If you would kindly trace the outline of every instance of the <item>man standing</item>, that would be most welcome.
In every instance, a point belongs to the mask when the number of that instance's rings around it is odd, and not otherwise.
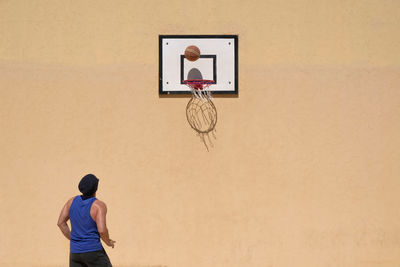
[[[99,179],[94,174],[88,174],[81,179],[78,187],[82,195],[71,198],[63,207],[57,223],[60,229],[66,238],[70,240],[70,267],[112,267],[109,259],[100,241],[100,237],[106,245],[114,248],[115,241],[110,239],[106,223],[106,217],[107,209],[106,204],[96,198],[96,193]],[[67,223],[70,218],[71,222],[71,232]]]

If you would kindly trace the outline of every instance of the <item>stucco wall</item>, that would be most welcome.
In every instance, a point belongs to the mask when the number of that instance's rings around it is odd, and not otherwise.
[[[2,0],[0,4],[0,196],[0,265],[5,267],[34,266],[68,266],[68,243],[55,225],[62,205],[72,196],[78,194],[77,184],[83,175],[94,172],[100,179],[98,197],[108,204],[108,221],[111,237],[117,241],[116,249],[106,249],[115,266],[268,267],[391,267],[400,265],[400,164],[400,89],[400,1],[373,1],[214,1],[80,1]],[[219,117],[215,147],[208,153],[185,119],[185,108],[189,98],[160,98],[158,94],[158,34],[239,34],[239,98],[215,98]]]

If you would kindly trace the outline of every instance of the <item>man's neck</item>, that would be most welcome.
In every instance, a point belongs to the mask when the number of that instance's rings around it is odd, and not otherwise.
[[[93,194],[95,195],[87,196],[81,195],[82,200],[84,200],[95,197],[97,195]]]

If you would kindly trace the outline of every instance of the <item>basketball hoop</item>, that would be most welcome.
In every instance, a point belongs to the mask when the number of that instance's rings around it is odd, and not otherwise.
[[[202,89],[207,88],[211,85],[215,83],[213,82],[215,81],[211,80],[195,79],[192,79],[188,80],[184,80],[183,83],[187,85],[191,88],[197,90],[204,90]]]
[[[207,151],[209,150],[209,145],[214,146],[209,135],[211,132],[213,136],[216,139],[215,132],[216,132],[215,128],[217,121],[217,111],[215,106],[212,101],[211,93],[208,89],[214,82],[213,80],[191,79],[189,80],[184,80],[183,83],[190,87],[192,92],[192,97],[188,104],[186,108],[186,114],[189,125],[195,130],[206,147]]]
[[[206,97],[210,99],[212,99],[211,92],[207,90],[214,82],[213,80],[194,79],[190,79],[188,80],[184,80],[183,83],[190,87],[192,92],[195,97],[197,97],[201,98]]]
[[[212,94],[222,94],[223,96],[238,95],[238,69],[239,65],[238,58],[238,35],[159,35],[158,77],[159,91],[159,95],[171,95],[187,96],[189,100],[186,107],[186,116],[188,124],[195,132],[203,144],[199,148],[204,149],[203,145],[208,149],[213,146],[211,141],[215,142],[216,127],[217,121],[217,111]],[[189,132],[193,131],[188,128]]]

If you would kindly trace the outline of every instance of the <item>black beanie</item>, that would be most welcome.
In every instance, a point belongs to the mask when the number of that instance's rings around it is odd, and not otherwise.
[[[78,187],[80,192],[82,192],[83,196],[91,196],[97,191],[99,179],[94,175],[92,174],[86,174],[81,180]]]

